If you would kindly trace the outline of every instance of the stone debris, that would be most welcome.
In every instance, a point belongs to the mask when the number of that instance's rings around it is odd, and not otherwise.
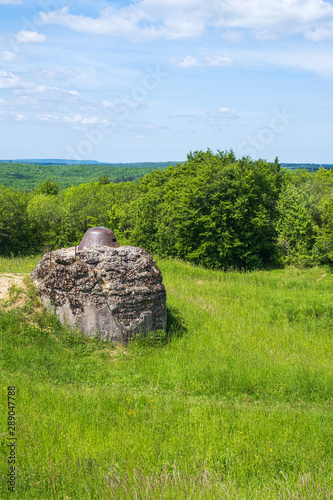
[[[87,246],[75,253],[75,248],[61,249],[44,255],[31,275],[40,293],[43,305],[49,310],[56,312],[59,320],[73,326],[77,325],[86,335],[93,336],[99,333],[101,339],[126,342],[141,331],[165,329],[167,316],[165,287],[162,283],[162,274],[148,252],[141,248],[126,246],[115,248],[104,246]]]

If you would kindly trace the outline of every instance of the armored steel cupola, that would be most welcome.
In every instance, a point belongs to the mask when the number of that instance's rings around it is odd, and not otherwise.
[[[102,245],[115,248],[119,248],[119,243],[118,243],[114,234],[110,229],[103,227],[95,227],[86,231],[78,247],[78,250],[82,250],[85,246],[93,246]]]

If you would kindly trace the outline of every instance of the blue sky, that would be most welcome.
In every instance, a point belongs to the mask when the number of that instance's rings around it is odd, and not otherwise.
[[[70,158],[80,160],[92,159],[108,162],[163,161],[185,160],[188,152],[207,148],[225,150],[233,149],[237,155],[273,160],[277,155],[281,162],[333,163],[332,132],[333,100],[333,1],[314,0],[177,0],[100,1],[96,0],[0,0],[0,117],[1,139],[0,158]]]

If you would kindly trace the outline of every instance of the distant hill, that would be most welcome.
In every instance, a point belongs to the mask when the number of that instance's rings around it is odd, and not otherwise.
[[[129,163],[105,164],[97,162],[87,163],[80,162],[67,164],[57,163],[66,160],[20,160],[11,163],[4,160],[0,160],[0,184],[22,190],[27,191],[31,191],[47,179],[51,179],[59,184],[60,188],[63,189],[92,181],[98,181],[100,176],[106,176],[112,183],[132,181],[141,177],[156,169],[163,169],[170,165],[177,165],[178,162],[151,162]]]
[[[304,169],[308,170],[313,172],[318,170],[320,168],[324,168],[328,170],[333,168],[333,164],[326,164],[300,163],[281,163],[281,167],[286,168],[289,170]]]
[[[96,165],[100,163],[100,162],[92,160],[83,160],[79,161],[75,160],[53,159],[16,159],[12,160],[0,160],[0,163],[13,163],[34,164],[51,165],[55,164],[56,165]]]
[[[171,165],[176,165],[183,162],[148,162],[126,163],[103,163],[91,160],[82,161],[58,159],[23,159],[14,161],[6,160],[0,160],[0,184],[26,191],[31,191],[47,179],[51,179],[57,182],[62,190],[63,189],[92,181],[98,181],[100,176],[107,176],[110,182],[123,182],[132,181],[141,177],[156,169],[163,169]],[[315,172],[320,168],[333,169],[333,164],[326,164],[282,163],[281,166],[289,170],[304,169],[308,171]]]

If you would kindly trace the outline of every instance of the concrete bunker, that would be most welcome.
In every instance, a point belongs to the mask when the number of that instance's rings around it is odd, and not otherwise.
[[[130,246],[120,247],[112,231],[105,228],[93,228],[86,232],[78,248],[60,249],[45,255],[39,262],[31,275],[41,295],[42,304],[48,309],[55,312],[60,321],[73,326],[77,325],[87,336],[94,336],[98,333],[101,339],[117,341],[127,341],[140,332],[162,329],[166,330],[167,313],[165,288],[162,282],[162,274],[157,265],[148,252],[142,248]]]

